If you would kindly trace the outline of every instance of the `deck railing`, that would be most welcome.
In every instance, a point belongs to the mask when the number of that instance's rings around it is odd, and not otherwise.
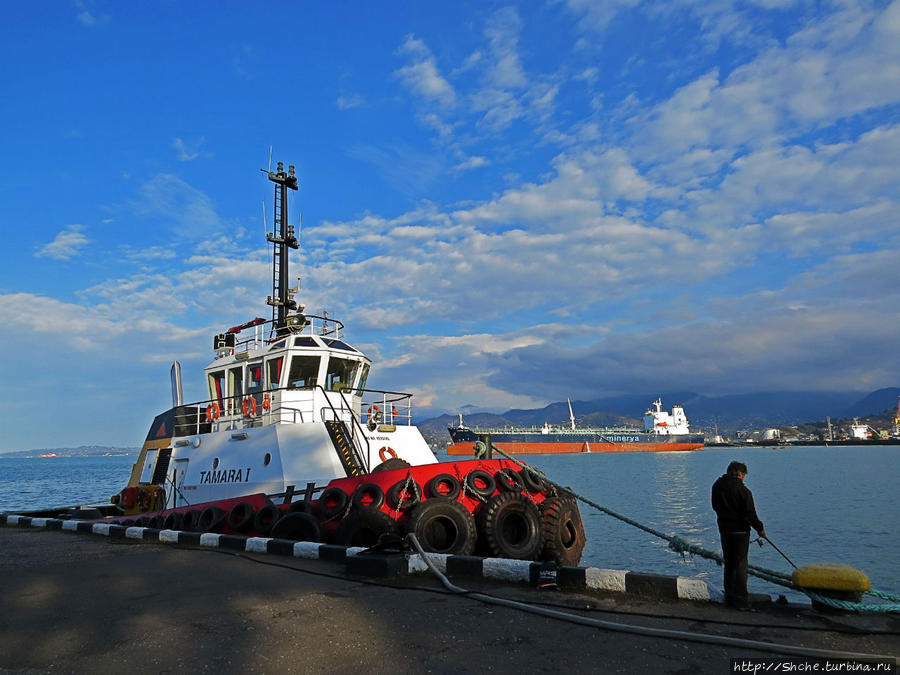
[[[337,417],[354,427],[368,425],[412,425],[412,394],[379,390],[345,391],[329,392],[319,385],[314,388],[302,389],[277,388],[236,396],[225,396],[179,406],[167,412],[173,416],[173,435],[177,437],[219,431],[235,431],[274,424],[290,424],[319,422]],[[359,408],[354,407],[353,400],[357,394],[361,394]],[[310,394],[303,397],[290,396],[296,391]]]
[[[302,326],[293,326],[277,330],[273,320],[257,319],[241,326],[230,329],[227,333],[233,333],[235,337],[234,353],[242,353],[274,343],[290,336],[314,336],[343,339],[344,324],[338,320],[323,316],[305,314],[306,323]]]

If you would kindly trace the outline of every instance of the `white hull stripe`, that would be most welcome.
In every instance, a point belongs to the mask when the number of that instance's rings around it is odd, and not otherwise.
[[[107,537],[226,549],[251,553],[282,555],[305,559],[330,561],[346,564],[348,573],[361,576],[386,577],[429,572],[422,555],[414,554],[360,554],[364,548],[266,538],[133,527],[104,523],[0,514],[0,527],[37,528],[99,534]],[[535,585],[554,582],[561,588],[573,590],[626,593],[644,598],[664,600],[722,601],[722,593],[702,579],[650,574],[590,567],[558,567],[552,563],[428,553],[428,558],[442,573]]]

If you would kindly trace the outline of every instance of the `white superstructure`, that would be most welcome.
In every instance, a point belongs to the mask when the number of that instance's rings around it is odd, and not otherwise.
[[[850,426],[850,439],[859,439],[866,440],[869,436],[869,425],[862,423],[860,423],[858,419],[854,418],[853,422]]]
[[[654,408],[648,409],[644,415],[644,426],[646,431],[661,435],[674,435],[686,434],[690,433],[689,424],[683,409],[682,405],[674,405],[671,413],[662,410],[662,406],[661,399],[657,399],[653,403]]]
[[[207,400],[185,405],[181,400],[180,366],[173,366],[173,408],[155,417],[128,485],[156,485],[165,487],[165,509],[254,493],[278,494],[293,486],[300,490],[312,483],[318,487],[334,479],[367,474],[387,459],[400,458],[413,467],[438,461],[412,420],[411,394],[366,389],[371,359],[342,339],[343,324],[327,316],[308,315],[293,299],[300,287],[288,288],[288,249],[300,246],[292,226],[287,224],[287,189],[298,189],[293,165],[287,173],[279,162],[277,172],[268,172],[268,179],[276,184],[275,231],[267,236],[274,245],[273,292],[266,302],[274,308],[271,322],[259,317],[213,337],[214,360],[204,370]]]

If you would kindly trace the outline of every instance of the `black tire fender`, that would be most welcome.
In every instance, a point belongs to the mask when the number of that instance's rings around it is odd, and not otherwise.
[[[236,532],[244,532],[250,528],[254,523],[256,514],[252,505],[249,502],[244,501],[234,504],[227,515],[227,524],[229,529]]]
[[[524,484],[518,472],[510,468],[503,468],[496,472],[495,476],[495,480],[499,489],[506,491],[517,493],[521,493],[524,488]]]
[[[467,509],[454,498],[446,497],[434,497],[417,505],[412,511],[406,525],[406,531],[415,535],[423,549],[427,552],[455,555],[471,555],[475,548],[477,540],[477,531],[475,521]]]
[[[493,494],[496,490],[496,483],[492,475],[487,471],[480,469],[474,469],[467,474],[464,480],[465,489],[479,497],[485,499]]]
[[[422,497],[422,491],[420,486],[413,479],[403,479],[394,484],[390,489],[388,493],[388,501],[390,506],[395,510],[403,512],[410,510],[420,502]]]
[[[312,514],[294,511],[285,515],[271,527],[270,537],[297,541],[322,542],[322,531],[319,523]]]
[[[541,550],[543,542],[540,513],[532,501],[522,493],[502,492],[493,497],[484,505],[479,514],[479,529],[491,553],[497,557],[528,560],[536,559]]]
[[[173,512],[166,515],[163,522],[163,529],[174,530],[182,530],[184,517],[182,513],[177,512]]]
[[[203,510],[200,515],[197,524],[198,529],[204,532],[217,532],[221,530],[225,523],[226,514],[220,507],[210,506]]]
[[[372,469],[372,473],[387,471],[404,468],[408,468],[412,465],[405,460],[398,458],[389,458]]]
[[[183,514],[182,525],[182,529],[185,531],[197,531],[199,518],[201,511],[191,509]]]
[[[518,472],[524,486],[525,490],[533,494],[545,493],[547,490],[547,486],[543,479],[534,471],[527,467],[522,469]]]
[[[349,502],[349,498],[346,492],[340,488],[336,487],[329,487],[322,492],[317,503],[317,508],[320,515],[324,518],[328,519],[343,513]]]
[[[280,518],[282,514],[279,508],[273,504],[266,504],[258,510],[254,519],[254,529],[256,533],[262,536],[268,535],[274,525]]]
[[[313,503],[305,500],[292,501],[287,510],[288,514],[296,512],[307,513],[314,515],[315,513],[315,509]]]
[[[361,508],[370,507],[378,510],[384,504],[385,496],[383,489],[377,484],[373,483],[365,483],[359,485],[354,492],[351,502],[354,508]]]
[[[353,511],[339,524],[333,536],[333,542],[338,545],[360,547],[370,547],[376,544],[382,534],[397,534],[399,528],[395,520],[384,512],[368,507]]]
[[[457,499],[461,491],[461,485],[458,479],[452,475],[447,473],[444,473],[433,476],[426,484],[425,489],[426,496],[430,499],[435,498],[445,498],[453,500]]]
[[[541,506],[542,533],[543,545],[541,558],[545,560],[554,560],[558,565],[577,566],[581,559],[582,552],[586,543],[586,536],[577,503],[573,498],[554,496],[546,499]]]

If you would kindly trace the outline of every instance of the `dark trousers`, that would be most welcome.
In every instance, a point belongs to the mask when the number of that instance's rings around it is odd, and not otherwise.
[[[746,606],[748,602],[747,579],[750,532],[720,532],[724,563],[724,587],[726,604],[733,606]]]

